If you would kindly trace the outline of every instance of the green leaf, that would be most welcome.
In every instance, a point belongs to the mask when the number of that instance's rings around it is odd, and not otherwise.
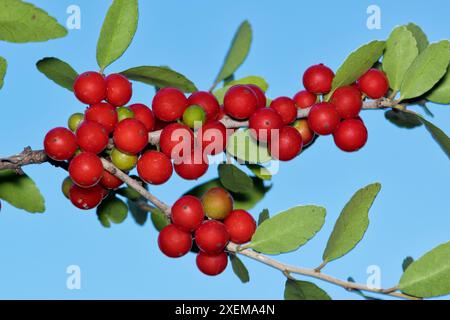
[[[313,283],[305,281],[294,280],[288,279],[285,284],[284,299],[287,300],[332,300],[330,296],[322,289]]]
[[[326,96],[330,98],[335,89],[340,87],[352,84],[376,63],[382,55],[385,48],[385,41],[372,41],[353,52],[349,56],[337,71],[332,84],[332,91]]]
[[[297,249],[313,237],[321,228],[325,219],[326,211],[324,208],[316,206],[298,206],[278,214],[262,223],[257,229],[251,240],[250,247],[259,252],[267,254],[278,254],[292,251]]]
[[[117,194],[118,194],[132,201],[137,201],[142,198],[141,197],[141,196],[137,191],[130,187],[126,186],[127,187],[123,187],[117,190]]]
[[[389,80],[390,87],[395,91],[399,90],[403,81],[405,74],[419,53],[416,40],[411,32],[407,28],[405,25],[394,29],[386,42],[386,48],[383,60],[383,69]]]
[[[31,42],[39,42],[62,37],[67,36],[67,30],[45,11],[29,3],[18,0],[4,0],[0,2],[0,40],[18,43]]]
[[[105,228],[109,228],[111,227],[111,223],[107,215],[103,213],[104,214],[100,213],[97,209],[97,217],[101,225]]]
[[[45,211],[45,201],[39,190],[33,180],[26,175],[27,174],[20,175],[11,170],[0,170],[0,198],[6,201],[15,207],[26,210],[31,213],[41,213]]]
[[[450,104],[450,68],[448,68],[446,73],[445,75],[434,87],[425,97],[428,100],[435,103],[442,104]]]
[[[247,269],[243,263],[235,254],[231,253],[229,256],[233,271],[237,277],[241,280],[242,283],[246,283],[249,282],[250,278],[249,277],[249,273]]]
[[[154,86],[158,88],[173,87],[177,88],[185,92],[192,92],[197,91],[197,89],[193,82],[186,78],[185,76],[166,67],[148,66],[139,66],[121,72],[121,74],[132,80],[137,81]]]
[[[432,44],[419,55],[414,61],[406,73],[400,90],[401,94],[400,100],[411,99],[422,95],[434,87],[445,74],[450,60],[450,42],[446,41],[442,41],[437,43]]]
[[[253,187],[244,193],[234,193],[230,191],[234,201],[234,209],[238,209],[249,210],[251,209],[264,198],[265,194],[272,188],[264,185],[263,181],[257,178],[253,177]],[[224,188],[220,181],[217,177],[216,179],[210,180],[189,190],[186,194],[192,195],[200,198],[206,191],[214,187],[220,187]]]
[[[157,231],[161,231],[164,227],[170,224],[170,220],[169,219],[160,209],[156,208],[155,208],[151,210],[151,215],[150,215],[152,223]]]
[[[410,265],[414,262],[414,259],[411,257],[409,256],[407,257],[403,260],[402,267],[403,272],[405,272]]]
[[[246,165],[251,171],[253,173],[259,178],[263,180],[271,180],[272,176],[271,172],[266,168],[258,164],[246,164]]]
[[[270,218],[269,210],[267,209],[263,209],[261,213],[259,215],[258,222],[258,226],[260,225],[266,220]]]
[[[252,164],[263,163],[268,163],[271,159],[267,146],[258,143],[252,138],[248,129],[244,130],[238,130],[230,136],[228,140],[227,147],[227,153],[236,158],[240,161]]]
[[[437,127],[432,123],[428,121],[422,117],[416,114],[416,115],[425,126],[432,136],[434,140],[438,143],[444,152],[446,153],[447,157],[450,157],[450,138],[441,129]]]
[[[228,52],[223,65],[215,81],[216,84],[229,77],[236,71],[246,58],[250,49],[252,38],[252,32],[251,27],[248,21],[244,21],[239,27],[235,35],[230,48]]]
[[[48,78],[53,81],[57,84],[73,92],[73,86],[74,82],[78,75],[78,73],[67,63],[57,58],[51,57],[41,59],[36,65],[39,71],[45,75]]]
[[[117,59],[122,56],[131,43],[136,31],[138,23],[138,0],[114,0],[108,11],[103,23],[97,45],[97,62],[100,68],[103,70]]]
[[[4,79],[7,69],[7,62],[4,58],[0,56],[0,89],[2,88],[4,83]]]
[[[399,287],[402,292],[412,296],[426,298],[435,297],[450,294],[450,241],[435,248],[410,265],[406,270],[400,280]]]
[[[140,199],[136,201],[128,200],[127,201],[128,207],[131,214],[134,220],[138,225],[143,226],[147,220],[148,216],[148,211],[144,210],[138,205],[137,201],[143,201],[145,203],[146,203],[144,198],[140,198]]]
[[[126,218],[128,213],[128,207],[126,203],[114,196],[110,196],[103,200],[101,204],[97,208],[97,214],[101,223],[103,219],[107,219],[111,222],[115,224],[119,224],[123,222]]]
[[[249,76],[236,80],[234,80],[227,82],[225,86],[221,88],[214,91],[213,93],[221,105],[222,103],[223,105],[224,97],[225,95],[229,88],[230,88],[235,85],[244,85],[253,84],[259,87],[265,92],[268,90],[269,86],[265,79],[259,76]]]
[[[413,23],[409,23],[406,27],[413,35],[415,38],[417,43],[417,47],[420,53],[426,49],[428,47],[429,43],[428,39],[426,35],[420,27]]]
[[[323,254],[323,262],[330,262],[343,256],[353,249],[362,239],[368,227],[369,223],[368,213],[376,197],[381,189],[381,185],[378,183],[374,183],[363,188],[357,191],[343,209],[338,219],[330,236],[325,250]]]
[[[389,110],[385,112],[385,118],[391,122],[393,124],[401,128],[405,128],[410,129],[418,127],[422,125],[422,122],[415,116],[409,113],[403,112],[399,110],[393,109],[394,110]]]
[[[238,193],[245,193],[249,189],[253,187],[253,182],[251,178],[244,172],[234,165],[230,164],[220,164],[218,167],[219,177],[222,184],[227,190],[232,191]]]

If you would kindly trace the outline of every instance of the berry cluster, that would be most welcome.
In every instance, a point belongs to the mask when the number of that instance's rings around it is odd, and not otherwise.
[[[225,249],[229,241],[239,244],[244,244],[250,240],[256,229],[256,223],[253,217],[245,210],[233,210],[233,198],[226,190],[216,187],[208,190],[201,199],[188,195],[182,197],[175,202],[171,209],[171,217],[172,223],[162,229],[158,238],[158,244],[161,251],[168,257],[177,258],[183,256],[192,250],[193,238],[199,250],[197,254],[196,263],[200,271],[207,275],[217,275],[224,271],[227,265],[228,258]]]

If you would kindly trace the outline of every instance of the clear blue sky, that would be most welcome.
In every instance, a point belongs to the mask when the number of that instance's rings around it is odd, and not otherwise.
[[[179,260],[168,259],[159,252],[156,243],[157,234],[150,222],[140,228],[130,217],[125,223],[106,229],[100,226],[94,211],[82,212],[72,207],[59,191],[65,173],[48,165],[26,167],[26,171],[35,179],[46,199],[45,214],[32,215],[3,203],[0,219],[0,298],[51,298],[74,299],[82,298],[219,299],[282,299],[285,280],[281,273],[244,258],[251,275],[251,283],[242,285],[229,267],[224,274],[215,278],[204,277],[195,267],[195,255],[189,255]],[[300,89],[301,74],[309,65],[324,62],[335,70],[353,49],[374,39],[385,39],[395,25],[414,22],[423,27],[432,42],[450,37],[448,17],[449,1],[376,1],[382,11],[382,30],[366,29],[366,10],[372,1],[271,1],[267,0],[223,1],[141,1],[139,27],[133,43],[121,60],[113,64],[108,71],[112,72],[139,65],[167,65],[189,77],[200,89],[207,89],[216,75],[236,28],[246,18],[253,26],[254,40],[248,59],[236,76],[261,75],[270,83],[269,96],[292,95]],[[318,265],[329,234],[342,207],[358,188],[377,181],[382,183],[383,188],[371,211],[371,222],[365,238],[349,255],[328,265],[324,271],[341,278],[352,276],[359,281],[366,282],[368,265],[378,265],[381,269],[383,287],[395,285],[401,275],[401,264],[404,257],[410,255],[416,258],[437,245],[449,240],[450,210],[448,201],[450,173],[448,159],[422,127],[411,131],[397,128],[386,121],[382,112],[366,112],[362,115],[369,129],[369,141],[365,149],[355,154],[339,152],[330,138],[320,139],[314,147],[294,161],[283,165],[273,180],[274,187],[252,212],[256,216],[266,206],[272,214],[299,204],[320,204],[328,209],[326,223],[321,232],[307,245],[294,253],[282,256],[280,260],[311,268]],[[66,38],[44,43],[19,45],[0,42],[0,54],[10,62],[5,85],[0,92],[1,115],[0,120],[0,154],[4,156],[18,152],[26,145],[41,149],[44,133],[52,127],[64,125],[69,114],[83,109],[70,92],[55,85],[36,70],[35,62],[46,56],[56,56],[71,63],[79,72],[96,68],[95,47],[102,21],[110,1],[32,0],[65,24],[66,8],[73,3],[81,7],[82,21],[81,30],[71,30]],[[151,188],[155,194],[170,204],[193,184],[175,177],[167,185]],[[450,134],[450,106],[429,105],[436,117],[431,121]],[[82,290],[67,290],[66,285],[66,267],[79,264],[82,274]],[[154,90],[144,85],[135,83],[134,102],[150,103]],[[358,297],[338,287],[318,282],[333,298],[349,299]],[[214,166],[200,182],[213,178],[217,174]]]

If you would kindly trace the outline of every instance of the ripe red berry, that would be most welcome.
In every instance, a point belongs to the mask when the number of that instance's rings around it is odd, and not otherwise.
[[[227,114],[233,118],[241,120],[249,118],[253,114],[257,108],[257,104],[258,102],[256,94],[248,86],[242,85],[236,85],[229,88],[224,97],[224,109]]]
[[[70,177],[74,183],[81,187],[87,188],[95,185],[99,182],[103,175],[103,166],[101,161],[99,157],[93,153],[87,152],[82,152],[76,156],[72,159],[69,165],[69,173]]]
[[[224,151],[226,147],[227,143],[227,132],[226,128],[224,124],[218,121],[215,121],[204,124],[198,131],[197,134],[197,138],[198,144],[202,146],[202,149],[205,154],[211,155],[215,155],[220,153]]]
[[[100,124],[105,128],[107,133],[111,133],[114,129],[118,121],[117,113],[115,107],[108,103],[99,103],[93,105],[86,109],[85,114],[85,119],[87,120],[96,122]]]
[[[230,236],[224,224],[218,221],[214,220],[207,220],[200,225],[197,229],[195,233],[195,240],[198,247],[204,252],[212,254],[222,252],[228,243]]]
[[[104,188],[113,190],[116,189],[124,183],[122,180],[117,177],[106,170],[104,170],[103,173],[100,183]]]
[[[352,86],[343,86],[345,87],[338,88],[333,94],[330,102],[334,105],[341,118],[348,119],[357,117],[363,105],[362,100],[361,94],[359,90]]]
[[[158,245],[162,253],[169,257],[174,258],[178,258],[187,254],[190,250],[192,246],[192,235],[189,233],[178,228],[175,225],[171,224],[162,229],[158,237]]]
[[[105,191],[100,185],[96,185],[92,187],[88,188],[82,188],[76,185],[72,185],[69,191],[69,198],[72,203],[78,208],[84,210],[88,210],[94,208],[100,204],[104,197]]]
[[[279,135],[277,139],[272,138],[269,144],[269,149],[273,158],[283,161],[289,161],[299,155],[302,150],[303,144],[302,137],[298,130],[294,128],[289,126],[285,126],[279,131]]]
[[[188,180],[195,180],[199,178],[204,175],[207,171],[209,166],[206,156],[204,156],[203,152],[193,151],[187,155],[183,155],[182,159],[176,159],[174,165],[175,172],[182,178]]]
[[[228,260],[227,253],[223,252],[216,254],[209,254],[202,252],[198,252],[196,259],[196,264],[199,270],[203,273],[210,276],[215,276],[221,273],[225,270],[227,266]]]
[[[103,151],[106,147],[108,145],[109,139],[107,131],[102,125],[96,122],[87,120],[81,123],[77,129],[76,134],[77,142],[82,151],[91,152],[97,154]]]
[[[61,127],[57,127],[49,131],[46,135],[44,139],[44,146],[45,152],[48,156],[54,160],[58,161],[62,161],[70,159],[75,153],[78,147],[75,136],[69,129]]]
[[[173,205],[171,209],[171,216],[173,224],[181,229],[186,231],[191,232],[195,230],[200,226],[203,221],[205,216],[203,208],[202,203],[197,197],[186,195],[177,200]]]
[[[369,69],[358,81],[358,86],[361,91],[371,99],[378,99],[384,97],[387,93],[389,89],[389,81],[385,74],[381,70],[375,69]]]
[[[147,105],[141,104],[133,104],[128,107],[134,114],[134,118],[142,122],[146,128],[148,132],[152,131],[154,129],[155,123],[154,115],[151,109],[146,106]]]
[[[183,114],[188,105],[187,99],[183,93],[183,92],[178,89],[174,88],[163,88],[157,92],[153,99],[152,105],[153,111],[156,117],[163,121],[169,122],[174,121],[182,117]]]
[[[291,123],[294,122],[297,117],[297,108],[294,101],[291,99],[287,97],[278,97],[271,102],[270,107],[280,114],[284,124],[286,125]]]
[[[312,93],[317,94],[325,94],[331,91],[332,83],[334,76],[334,74],[332,70],[326,66],[322,64],[318,64],[310,67],[305,72],[303,76],[303,83],[306,90]]]
[[[368,133],[366,128],[362,120],[358,119],[349,119],[341,122],[337,130],[333,133],[335,144],[342,150],[348,152],[353,152],[358,150],[362,148],[366,144],[368,137]]]
[[[255,220],[247,211],[243,210],[233,210],[224,221],[224,223],[230,236],[231,241],[237,244],[242,244],[250,241],[256,229],[256,224]]]
[[[183,156],[184,152],[191,152],[193,148],[194,142],[194,135],[191,129],[187,126],[183,124],[177,123],[173,123],[166,126],[162,131],[160,135],[160,147],[162,152],[172,159],[179,159]]]
[[[99,73],[90,71],[81,74],[77,77],[74,83],[74,91],[75,95],[82,103],[90,105],[98,103],[105,99],[106,95],[106,83],[104,77]]]
[[[319,135],[328,135],[334,132],[338,125],[340,121],[340,117],[334,106],[332,104],[324,102],[324,103],[315,104],[311,109],[308,116],[308,125],[313,131]]]
[[[293,127],[298,130],[302,137],[303,142],[303,146],[306,146],[310,144],[313,140],[315,136],[315,134],[311,129],[308,124],[308,121],[305,119],[299,119],[294,123]]]
[[[303,109],[308,108],[315,104],[317,101],[317,97],[316,95],[305,90],[299,92],[295,95],[293,99],[296,104],[297,107]]]
[[[133,118],[129,118],[121,121],[117,125],[114,131],[113,135],[113,139],[116,147],[121,151],[125,153],[133,154],[137,154],[145,148],[148,143],[148,132],[146,128],[142,122]]]
[[[188,106],[194,105],[198,105],[202,107],[206,113],[206,117],[207,121],[215,120],[219,112],[219,104],[217,100],[213,94],[209,92],[203,91],[199,91],[191,94],[188,99]]]
[[[248,84],[247,87],[249,87],[255,94],[257,98],[257,108],[262,108],[266,107],[267,101],[265,94],[265,93],[259,86],[252,84]]]
[[[250,131],[253,137],[262,142],[268,142],[273,132],[272,130],[277,130],[281,129],[283,125],[283,121],[281,117],[274,109],[268,108],[260,108],[250,117],[249,121],[249,125]]]
[[[141,179],[150,184],[159,185],[164,183],[169,180],[172,174],[173,170],[172,164],[169,158],[163,153],[156,151],[148,151],[141,156],[138,161],[137,166],[137,170],[139,175]]]
[[[106,100],[111,104],[116,107],[123,106],[129,102],[131,98],[132,94],[132,85],[130,81],[124,76],[120,74],[110,74],[105,78],[106,86]]]

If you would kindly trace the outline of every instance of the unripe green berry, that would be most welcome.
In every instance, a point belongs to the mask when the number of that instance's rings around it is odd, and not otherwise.
[[[70,177],[66,177],[63,181],[62,184],[61,189],[64,195],[68,200],[69,198],[69,193],[71,186],[72,188],[73,182]]]
[[[132,169],[136,166],[137,162],[137,156],[124,153],[115,148],[111,151],[111,160],[114,165],[121,170],[126,171],[128,171]]]
[[[74,132],[76,131],[80,123],[83,122],[84,119],[84,115],[81,113],[75,113],[71,115],[68,120],[68,128]]]
[[[122,120],[130,118],[134,118],[134,112],[128,108],[126,107],[120,107],[116,109],[118,117],[118,122],[122,121]]]
[[[191,106],[190,106],[184,111],[182,119],[184,124],[191,128],[199,127],[205,123],[206,119],[206,114],[204,110],[201,106],[197,105],[193,105]]]

